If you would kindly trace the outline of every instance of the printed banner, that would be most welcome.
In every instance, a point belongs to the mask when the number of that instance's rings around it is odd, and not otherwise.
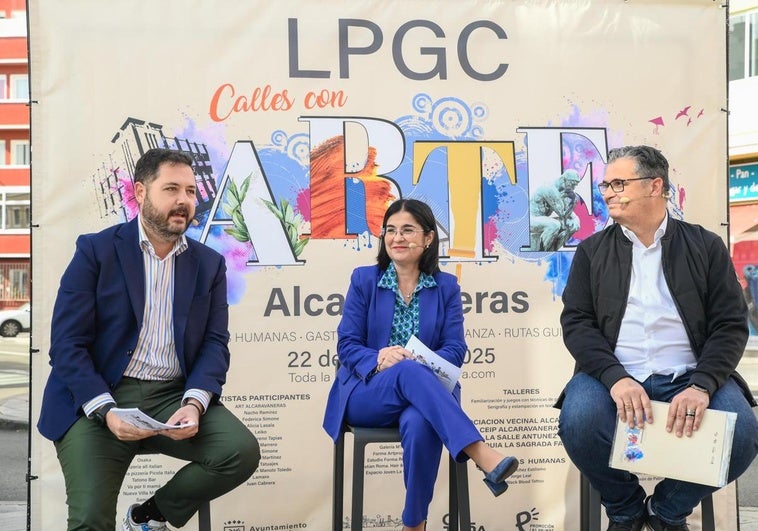
[[[713,1],[467,0],[241,1],[31,0],[29,4],[33,158],[34,349],[33,405],[38,403],[48,371],[49,320],[59,279],[73,253],[76,236],[133,218],[137,211],[132,182],[134,163],[145,150],[158,145],[192,154],[198,186],[197,224],[187,233],[224,254],[228,269],[232,365],[222,400],[258,436],[264,456],[259,469],[247,483],[211,504],[213,530],[329,529],[331,522],[332,442],[320,427],[326,398],[334,375],[337,328],[352,268],[375,263],[382,217],[390,201],[414,197],[430,204],[438,221],[444,270],[459,276],[468,349],[461,377],[463,405],[490,444],[522,461],[506,495],[493,499],[474,466],[469,466],[473,530],[578,530],[578,477],[557,436],[557,410],[551,407],[573,370],[573,360],[563,345],[559,320],[561,295],[577,244],[610,222],[598,188],[609,148],[642,143],[658,146],[671,162],[671,214],[722,232],[726,214],[726,11]],[[400,529],[403,498],[401,448],[383,444],[367,451],[364,529]],[[32,444],[32,528],[53,529],[65,519],[65,488],[52,444],[35,434]],[[119,500],[119,517],[129,504],[150,495],[180,463],[142,455],[133,464]],[[444,458],[428,529],[447,529],[447,466]],[[348,477],[343,528],[350,525]]]

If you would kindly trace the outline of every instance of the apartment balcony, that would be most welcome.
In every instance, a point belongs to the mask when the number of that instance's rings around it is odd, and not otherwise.
[[[30,186],[30,167],[27,165],[12,165],[6,166],[0,165],[0,186],[6,187],[11,186]]]
[[[20,37],[16,36],[10,37],[3,36],[2,31],[0,31],[0,37],[2,44],[0,47],[0,62],[7,63],[27,63],[27,40],[25,36]]]
[[[28,102],[23,100],[0,100],[0,130],[29,130],[30,116]]]
[[[0,59],[21,57],[25,58],[27,56],[26,49],[27,21],[25,16],[13,17],[0,19],[0,37],[3,41],[3,45],[0,48]],[[21,53],[18,53],[20,49]]]
[[[31,244],[28,232],[24,234],[8,234],[0,232],[0,258],[26,258],[30,257]]]

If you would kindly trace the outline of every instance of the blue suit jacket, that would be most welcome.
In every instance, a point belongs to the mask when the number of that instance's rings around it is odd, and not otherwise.
[[[350,285],[346,296],[342,319],[338,327],[338,352],[340,367],[328,398],[323,426],[329,435],[336,441],[342,426],[348,399],[353,389],[364,380],[377,365],[378,351],[388,345],[391,331],[396,294],[391,290],[377,287],[378,282],[384,272],[377,266],[358,267],[352,273]],[[418,338],[431,349],[450,362],[461,367],[466,351],[460,290],[456,277],[448,273],[438,272],[433,275],[437,284],[437,288],[425,288],[418,293],[420,309]]]
[[[142,324],[145,300],[145,284],[143,258],[138,239],[138,221],[136,217],[131,222],[114,226],[95,234],[82,235],[78,238],[74,257],[62,277],[52,317],[50,359],[52,369],[44,391],[38,427],[41,434],[50,440],[58,440],[83,413],[80,406],[100,394],[113,391],[120,382],[135,347]],[[176,257],[173,320],[176,351],[187,388],[198,388],[219,395],[229,366],[228,307],[226,293],[226,269],[223,257],[208,247],[188,238],[188,249]]]

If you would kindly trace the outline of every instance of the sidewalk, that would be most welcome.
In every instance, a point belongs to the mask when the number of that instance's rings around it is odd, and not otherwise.
[[[29,402],[28,389],[13,388],[15,389],[0,389],[0,429],[28,428],[28,414]],[[0,530],[7,531],[25,531],[27,519],[27,505],[25,501],[0,501]]]
[[[0,528],[4,531],[26,531],[26,519],[27,507],[25,502],[0,502]]]
[[[16,393],[6,397],[0,394],[0,428],[28,427],[29,404],[28,389],[22,393],[18,395],[18,389],[12,389]]]

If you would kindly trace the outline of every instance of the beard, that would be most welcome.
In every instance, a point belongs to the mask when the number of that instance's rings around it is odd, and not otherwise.
[[[160,237],[169,241],[176,241],[180,236],[186,232],[190,222],[190,216],[189,209],[185,207],[178,207],[171,210],[165,215],[155,208],[151,201],[147,193],[141,209],[141,214],[144,224]],[[175,215],[184,215],[186,220],[183,224],[174,223],[170,222],[171,217]]]

